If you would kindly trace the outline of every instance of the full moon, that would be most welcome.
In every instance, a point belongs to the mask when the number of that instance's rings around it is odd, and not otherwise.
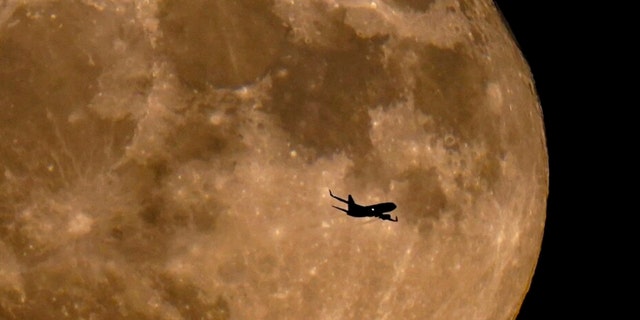
[[[72,0],[0,0],[0,319],[514,319],[533,276],[543,235],[548,187],[548,164],[541,110],[529,68],[492,0]],[[330,196],[329,190],[342,199],[351,195],[359,205],[393,202],[398,222],[349,216],[331,206],[346,206]]]

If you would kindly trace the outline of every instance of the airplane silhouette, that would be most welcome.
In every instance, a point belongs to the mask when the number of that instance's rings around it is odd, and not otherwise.
[[[387,220],[397,222],[398,220],[397,216],[393,220],[390,214],[385,213],[392,211],[397,207],[394,203],[390,202],[381,203],[373,205],[367,206],[363,206],[356,204],[354,200],[350,194],[348,196],[348,201],[338,197],[332,194],[331,190],[329,190],[331,197],[348,204],[348,208],[346,209],[340,208],[335,206],[331,206],[344,212],[348,215],[354,217],[375,217],[383,220]]]

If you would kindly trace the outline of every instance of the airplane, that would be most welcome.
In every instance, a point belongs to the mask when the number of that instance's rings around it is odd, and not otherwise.
[[[354,217],[375,217],[380,219],[385,220],[396,222],[398,221],[397,215],[393,220],[390,214],[385,213],[392,211],[397,207],[394,203],[390,202],[381,203],[373,205],[367,206],[363,206],[356,204],[353,198],[349,193],[348,200],[343,199],[334,195],[329,188],[330,196],[340,201],[348,204],[348,208],[346,209],[334,206],[333,207],[344,212],[348,215]]]

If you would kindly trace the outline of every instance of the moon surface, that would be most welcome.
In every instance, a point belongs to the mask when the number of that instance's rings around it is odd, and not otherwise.
[[[548,186],[548,166],[542,116],[530,71],[492,1],[486,0],[272,0],[196,0],[192,1],[152,0],[0,1],[0,319],[438,319],[513,319],[517,314],[535,269],[543,234]],[[351,194],[360,205],[394,201],[399,222],[352,218],[330,206],[341,205],[329,196],[329,189],[343,198]]]

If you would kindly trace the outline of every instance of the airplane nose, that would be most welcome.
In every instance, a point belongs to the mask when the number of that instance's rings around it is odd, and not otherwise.
[[[388,203],[384,203],[384,205],[383,207],[385,212],[388,212],[393,210],[396,209],[397,206],[393,203],[389,202]]]

